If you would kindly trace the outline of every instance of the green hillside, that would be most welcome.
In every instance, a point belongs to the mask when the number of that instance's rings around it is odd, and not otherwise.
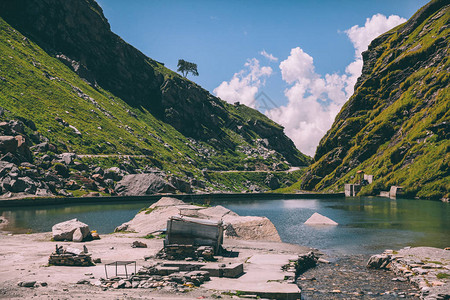
[[[311,159],[299,152],[291,140],[284,135],[282,127],[255,110],[239,104],[232,105],[213,96],[199,86],[144,55],[111,32],[99,6],[93,1],[66,1],[44,0],[29,10],[22,11],[18,1],[6,1],[1,4],[0,16],[6,15],[9,23],[0,17],[0,94],[1,120],[6,121],[17,119],[28,125],[23,134],[29,147],[45,141],[57,147],[56,153],[73,152],[79,155],[78,160],[92,167],[114,167],[122,164],[133,165],[132,173],[140,173],[147,169],[163,170],[163,174],[177,177],[187,181],[198,180],[207,182],[199,189],[214,190],[233,190],[226,175],[216,176],[214,183],[205,176],[207,171],[225,171],[230,170],[251,171],[258,170],[263,172],[287,170],[291,166],[307,166]],[[54,42],[60,37],[56,31],[53,36],[48,36],[53,30],[31,23],[38,19],[27,15],[31,28],[23,27],[27,35],[10,25],[9,21],[23,26],[21,13],[40,14],[39,22],[50,22],[60,30],[66,30],[64,14],[52,14],[42,5],[48,5],[49,10],[62,10],[73,18],[79,17],[86,23],[74,28],[67,25],[67,30],[84,37],[85,47],[75,47],[78,53],[70,53],[76,58],[79,54],[83,63],[70,58],[62,52],[67,46],[67,41]],[[115,62],[119,65],[128,64],[127,74],[114,69],[106,73],[95,57],[121,55]],[[250,183],[240,185],[240,190],[247,191],[251,185],[259,185],[265,191],[268,187],[257,173],[242,174]],[[84,30],[89,27],[102,28],[101,36],[92,36],[76,30]],[[149,95],[137,90],[148,83]],[[112,41],[117,44],[114,50],[103,46]],[[104,43],[88,38],[105,38]],[[120,85],[126,86],[130,93],[123,89],[119,90]],[[288,176],[292,180],[298,179],[298,175]],[[77,171],[72,170],[71,176],[78,176]],[[281,182],[287,176],[279,173]],[[44,153],[35,153],[38,160]],[[114,68],[104,62],[104,68]]]
[[[375,39],[363,55],[364,63],[363,72],[355,87],[355,92],[339,113],[332,127],[321,141],[317,149],[313,164],[302,179],[301,188],[311,190],[342,191],[345,183],[353,183],[357,171],[362,170],[367,174],[373,174],[375,182],[362,188],[361,195],[375,195],[393,185],[404,186],[407,197],[415,197],[437,199],[449,197],[450,183],[450,125],[450,93],[449,84],[450,72],[449,33],[450,6],[447,1],[435,1],[429,3],[416,13],[410,20]]]

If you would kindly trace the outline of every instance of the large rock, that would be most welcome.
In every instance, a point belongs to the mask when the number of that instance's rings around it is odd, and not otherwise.
[[[304,224],[311,225],[330,225],[334,226],[339,224],[329,218],[322,215],[318,213],[314,213]]]
[[[158,176],[153,174],[133,174],[124,176],[122,180],[116,184],[116,192],[120,195],[126,196],[137,195],[146,195],[160,193],[172,193],[176,191],[175,187],[165,180]]]
[[[78,228],[81,233],[82,239],[83,240],[85,240],[90,234],[90,230],[88,225],[77,220],[78,219],[73,219],[54,225],[52,228],[53,239],[56,241],[63,241],[65,240],[72,241],[74,233]]]
[[[18,146],[18,142],[15,138],[14,136],[0,136],[0,152],[5,154],[6,153],[11,152],[15,152],[16,151]]]
[[[21,192],[25,192],[30,194],[34,194],[36,191],[38,184],[30,178],[28,177],[21,177],[11,181],[10,186],[11,184],[11,191],[17,193]]]

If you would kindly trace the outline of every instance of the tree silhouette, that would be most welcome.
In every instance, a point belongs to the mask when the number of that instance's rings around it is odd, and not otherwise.
[[[183,73],[181,74],[185,77],[190,73],[195,76],[198,76],[199,74],[197,70],[197,64],[183,60],[184,59],[180,59],[179,58],[177,67],[178,67],[177,71]]]

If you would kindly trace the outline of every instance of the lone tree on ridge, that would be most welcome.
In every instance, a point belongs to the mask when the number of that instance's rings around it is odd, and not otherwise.
[[[183,60],[184,59],[180,59],[179,58],[177,67],[178,67],[177,71],[183,73],[181,74],[185,77],[190,73],[195,76],[198,76],[199,74],[197,70],[197,64]]]

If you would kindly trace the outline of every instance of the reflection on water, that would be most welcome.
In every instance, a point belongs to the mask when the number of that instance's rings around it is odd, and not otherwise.
[[[41,232],[49,232],[54,224],[76,218],[89,225],[91,230],[96,230],[100,233],[109,233],[114,231],[115,227],[132,219],[141,208],[150,206],[152,202],[147,203],[139,202],[141,203],[131,202],[132,203],[121,204],[113,203],[97,205],[93,204],[42,206],[37,207],[13,208],[6,211],[0,208],[0,215],[8,219],[9,223],[4,229],[16,233]]]
[[[374,253],[382,251],[388,248],[401,248],[407,246],[423,246],[446,247],[450,244],[450,204],[432,201],[405,199],[393,200],[385,198],[371,197],[340,199],[300,200],[285,200],[281,206],[279,201],[258,201],[255,207],[255,201],[233,203],[220,203],[241,215],[249,215],[266,216],[274,223],[283,241],[292,243],[296,243],[336,253]],[[313,227],[303,224],[315,211],[339,223],[339,225],[330,227],[325,226]]]
[[[404,199],[394,200],[384,198],[360,197],[362,198],[294,200],[253,200],[231,201],[213,201],[213,205],[220,204],[242,215],[266,216],[274,223],[283,241],[309,246],[333,253],[376,253],[388,248],[396,249],[407,246],[423,246],[446,247],[450,246],[450,205],[446,203],[420,200],[408,200]],[[70,219],[76,218],[102,233],[108,233],[113,231],[115,227],[131,219],[142,208],[152,203],[139,203],[90,205],[76,205],[20,208],[0,211],[1,214],[10,220],[9,229],[22,232],[33,231],[50,231],[54,224]],[[302,224],[315,212],[325,215],[340,224],[337,226],[326,226],[314,227]]]

